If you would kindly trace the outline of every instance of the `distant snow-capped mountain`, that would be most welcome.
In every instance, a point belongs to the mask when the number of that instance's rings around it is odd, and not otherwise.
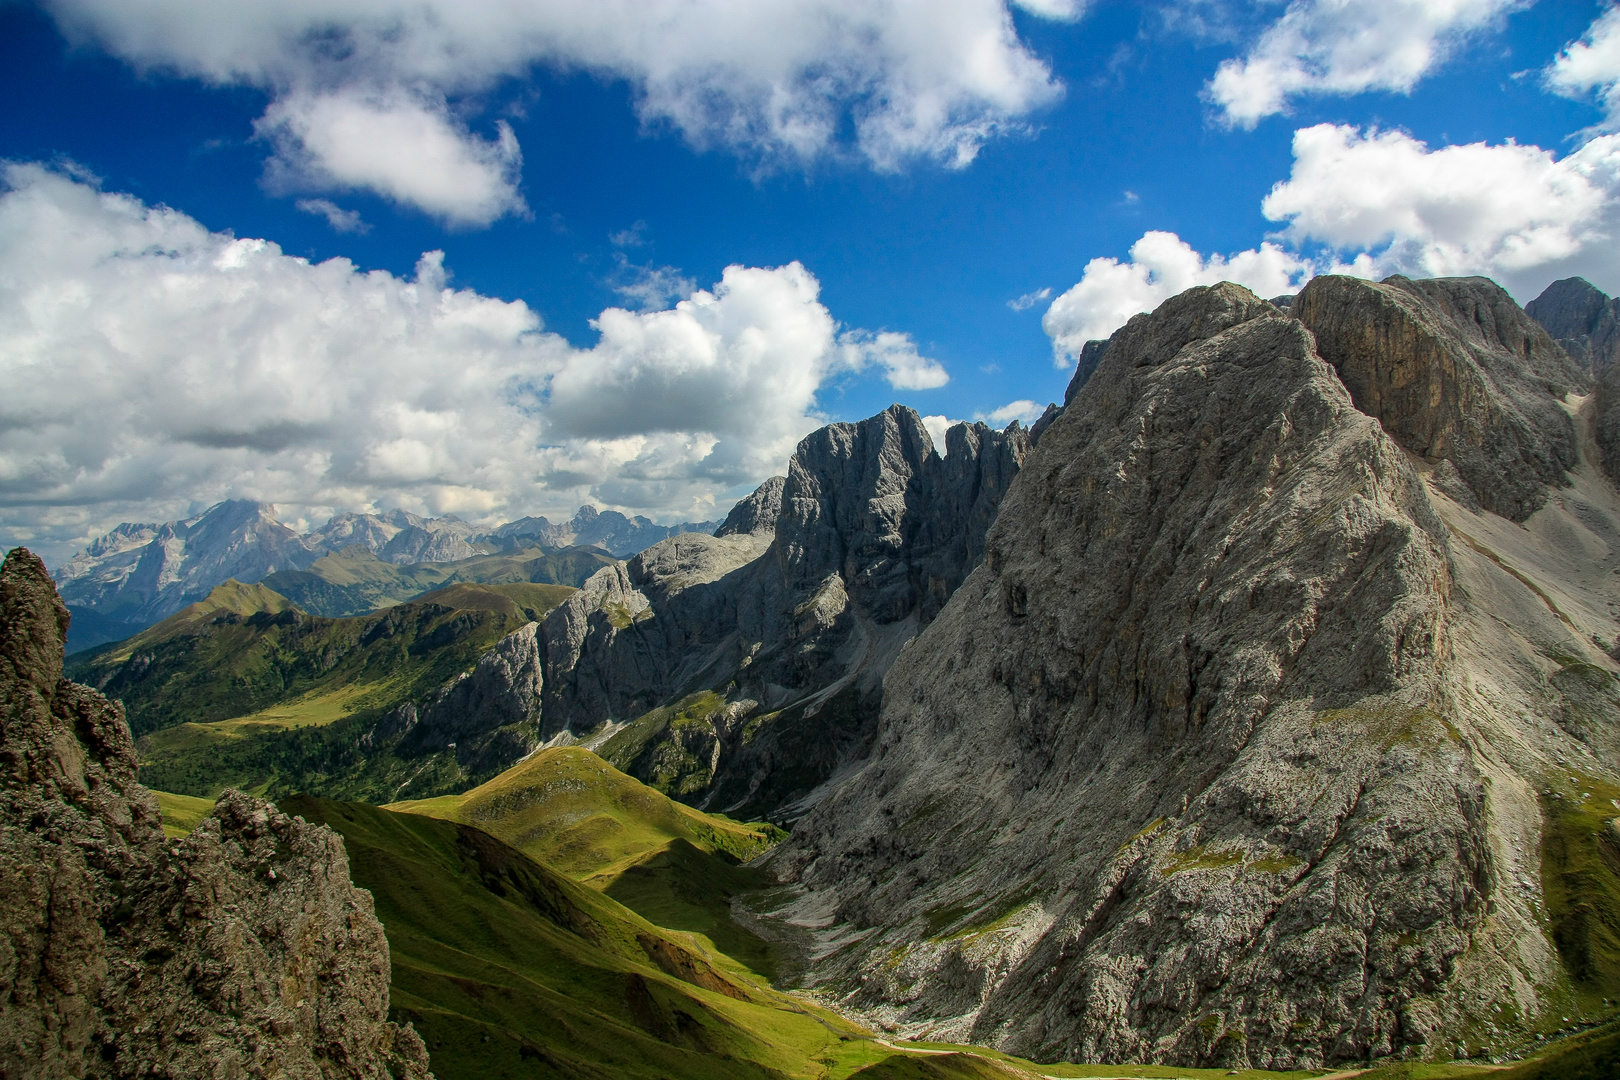
[[[597,546],[622,559],[678,532],[714,530],[713,521],[660,526],[646,519],[583,506],[569,522],[554,525],[542,517],[527,517],[486,532],[456,517],[424,518],[398,509],[378,514],[344,513],[333,516],[324,526],[302,535],[275,519],[273,505],[245,500],[226,500],[193,517],[169,523],[125,523],[95,541],[55,571],[61,595],[100,640],[113,640],[157,621],[206,596],[212,588],[229,578],[252,584],[277,571],[305,569],[322,556],[358,545],[385,561],[403,565],[452,562],[528,543],[554,549],[572,546]],[[76,640],[76,648],[95,643]]]

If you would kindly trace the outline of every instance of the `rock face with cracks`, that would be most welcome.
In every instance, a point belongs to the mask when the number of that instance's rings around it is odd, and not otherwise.
[[[1159,1061],[1200,1066],[1296,1068],[1389,1055],[1453,1056],[1461,1039],[1521,1040],[1570,980],[1534,906],[1537,787],[1558,767],[1614,778],[1616,665],[1591,642],[1612,618],[1563,611],[1546,587],[1555,547],[1491,548],[1500,534],[1559,537],[1580,512],[1620,547],[1620,501],[1583,469],[1572,492],[1521,527],[1450,497],[1436,465],[1411,455],[1357,404],[1303,323],[1236,286],[1191,289],[1117,332],[1095,372],[1048,428],[1007,493],[981,563],[889,671],[872,756],[803,819],[768,863],[798,894],[772,921],[812,942],[808,983],[908,1035],[986,1043],[1039,1060]],[[1474,290],[1468,282],[1372,287],[1369,323],[1413,334],[1417,316],[1436,318],[1409,296]],[[1545,674],[1559,652],[1608,688],[1578,733],[1563,720],[1581,694]],[[1456,348],[1455,304],[1423,356]],[[1549,424],[1552,445],[1529,448],[1557,462],[1563,428]]]
[[[875,722],[881,678],[901,646],[929,622],[983,554],[984,537],[1030,444],[1021,426],[998,432],[978,423],[950,428],[943,458],[914,410],[896,406],[862,422],[828,425],[802,440],[783,479],[773,478],[734,510],[716,537],[679,535],[598,574],[545,621],[540,632],[545,656],[543,716],[546,735],[584,735],[609,720],[636,722],[598,747],[605,757],[639,778],[707,809],[792,818],[803,800],[837,770],[864,755]]]
[[[1583,389],[1590,381],[1538,323],[1525,314],[1502,288],[1484,277],[1414,281],[1397,275],[1379,283],[1325,274],[1312,280],[1289,308],[1314,334],[1320,356],[1332,364],[1360,410],[1378,419],[1401,446],[1431,462],[1448,461],[1483,507],[1521,522],[1544,503],[1548,487],[1562,486],[1567,471],[1575,465],[1576,437],[1573,422],[1559,402],[1568,391]]]
[[[427,1078],[426,1050],[411,1029],[388,1022],[388,947],[367,893],[353,888],[339,837],[237,792],[226,792],[211,815],[183,841],[165,841],[154,797],[137,783],[135,751],[118,705],[60,677],[68,616],[41,561],[20,547],[0,567],[0,909],[6,917],[0,949],[0,1075],[19,1078],[171,1076],[341,1078]]]

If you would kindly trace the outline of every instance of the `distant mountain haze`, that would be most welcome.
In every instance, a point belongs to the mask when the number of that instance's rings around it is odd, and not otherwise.
[[[714,530],[715,522],[689,522],[667,526],[586,505],[569,521],[554,525],[543,517],[522,519],[485,531],[452,516],[427,519],[398,509],[378,514],[338,513],[320,528],[302,535],[275,519],[272,505],[246,500],[226,500],[193,517],[163,524],[127,523],[119,526],[58,567],[54,575],[70,610],[82,614],[68,648],[75,649],[125,637],[200,600],[227,578],[253,584],[272,574],[309,570],[319,559],[359,548],[382,563],[403,567],[453,563],[523,548],[599,548],[614,557],[625,558],[675,533]],[[406,595],[444,584],[447,574]],[[311,609],[326,614],[351,614],[359,611],[323,611],[318,603]],[[557,581],[556,574],[534,580]]]

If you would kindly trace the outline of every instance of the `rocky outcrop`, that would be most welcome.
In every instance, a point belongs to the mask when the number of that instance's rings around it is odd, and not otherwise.
[[[902,646],[933,618],[982,554],[984,535],[1030,444],[1021,427],[999,433],[981,424],[952,427],[942,459],[915,411],[895,406],[861,423],[828,425],[801,441],[784,480],[767,481],[714,537],[678,536],[600,573],[543,623],[545,734],[583,736],[605,723],[647,719],[599,748],[622,769],[705,808],[792,816],[792,806],[840,767],[864,754],[876,714],[881,678]]]
[[[480,658],[474,669],[445,686],[419,707],[412,702],[401,706],[383,720],[372,736],[374,740],[399,735],[398,753],[411,759],[442,749],[449,750],[466,776],[490,777],[530,753],[539,746],[542,665],[537,640],[538,623],[528,623],[505,637]]]
[[[154,797],[137,783],[135,751],[119,708],[93,691],[61,679],[63,646],[69,619],[41,561],[18,548],[0,566],[0,912],[0,1074],[8,1077],[173,1076],[355,1078],[428,1077],[427,1054],[412,1030],[388,1023],[389,952],[368,895],[352,887],[341,841],[331,832],[281,814],[266,803],[230,791],[189,838],[165,842]]]
[[[1398,276],[1376,283],[1328,274],[1311,280],[1289,309],[1313,332],[1321,357],[1333,365],[1360,410],[1378,419],[1400,445],[1430,462],[1449,461],[1483,507],[1521,522],[1544,503],[1549,487],[1559,487],[1576,461],[1576,431],[1562,398],[1587,386],[1587,379],[1541,326],[1527,316],[1499,286],[1484,277],[1414,281]]]
[[[1526,313],[1540,323],[1577,364],[1593,377],[1598,377],[1620,358],[1620,301],[1611,298],[1579,276],[1553,282],[1535,299],[1525,306]]]
[[[1130,321],[1010,485],[979,565],[889,671],[872,755],[805,816],[768,863],[799,895],[772,918],[812,941],[808,984],[906,1035],[987,1043],[1037,1060],[1150,1061],[1221,1067],[1302,1068],[1387,1055],[1455,1056],[1458,1044],[1520,1045],[1570,982],[1540,907],[1538,792],[1557,768],[1614,783],[1617,666],[1591,644],[1611,626],[1607,561],[1584,575],[1604,597],[1578,610],[1557,587],[1569,572],[1521,534],[1569,546],[1578,519],[1620,545],[1620,497],[1579,473],[1573,512],[1551,504],[1524,529],[1461,506],[1428,480],[1439,469],[1409,455],[1354,399],[1302,323],[1237,286],[1193,289]],[[1342,288],[1331,283],[1299,298],[1341,342],[1360,340],[1344,310],[1357,306],[1382,339],[1418,355],[1467,360],[1486,347],[1435,323],[1426,285]],[[1586,673],[1606,704],[1583,706],[1573,676],[1548,674],[1548,656]],[[1491,370],[1492,386],[1537,379]],[[1339,363],[1353,371],[1361,355],[1345,347]]]
[[[1533,316],[1578,364],[1591,374],[1596,382],[1592,414],[1594,435],[1602,467],[1609,477],[1620,481],[1620,370],[1620,304],[1620,300],[1612,299],[1578,276],[1554,282],[1525,308]]]
[[[64,564],[57,573],[63,599],[72,606],[87,608],[121,621],[149,625],[205,597],[215,586],[230,578],[254,583],[276,570],[305,567],[317,557],[295,532],[274,519],[270,505],[246,501],[228,501],[217,504],[196,517],[159,526],[122,526]]]
[[[782,495],[786,481],[786,477],[770,477],[747,497],[739,501],[732,509],[714,535],[721,536],[761,533],[774,533],[776,521],[781,511]]]

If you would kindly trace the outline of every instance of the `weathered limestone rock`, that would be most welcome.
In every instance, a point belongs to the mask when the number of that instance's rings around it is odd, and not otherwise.
[[[193,835],[166,844],[154,797],[137,783],[135,751],[119,708],[93,691],[60,679],[68,615],[41,561],[19,547],[0,566],[0,913],[0,1074],[9,1077],[114,1077],[148,1075],[321,1079],[429,1077],[426,1051],[412,1030],[388,1023],[388,949],[368,894],[352,887],[341,842],[332,832],[284,816],[266,803],[229,791]]]
[[[1548,486],[1559,487],[1575,461],[1576,436],[1572,420],[1560,403],[1566,393],[1583,389],[1589,380],[1539,324],[1527,316],[1498,285],[1482,277],[1415,281],[1397,276],[1380,283],[1329,275],[1313,278],[1289,309],[1313,332],[1320,355],[1334,366],[1359,409],[1374,417],[1405,448],[1432,462],[1449,460],[1486,509],[1521,522],[1544,503]]]
[[[629,562],[602,570],[543,623],[545,734],[585,734],[608,720],[625,721],[686,699],[679,746],[667,751],[637,735],[600,747],[611,760],[649,782],[656,776],[671,793],[712,808],[751,813],[774,812],[811,791],[842,765],[863,756],[875,718],[882,675],[905,642],[931,620],[983,553],[984,536],[1030,444],[1028,434],[1016,425],[1001,433],[980,424],[952,427],[942,459],[915,411],[895,406],[861,423],[828,425],[802,441],[784,479],[769,481],[736,508],[716,537],[680,536],[654,546]]]
[[[770,477],[750,495],[737,503],[714,535],[721,537],[737,534],[774,533],[776,519],[780,514],[785,477]]]
[[[1525,307],[1526,313],[1539,322],[1578,365],[1594,378],[1599,376],[1620,358],[1620,302],[1612,299],[1579,276],[1555,281]]]
[[[769,864],[802,892],[775,920],[816,936],[807,982],[909,1035],[984,1042],[1031,1057],[1294,1069],[1390,1054],[1452,1056],[1459,1035],[1503,1020],[1493,1003],[1534,1018],[1564,975],[1533,904],[1538,779],[1569,758],[1589,775],[1611,775],[1620,723],[1609,704],[1580,713],[1590,730],[1574,733],[1549,654],[1610,687],[1616,666],[1590,644],[1598,623],[1559,615],[1537,568],[1451,526],[1570,536],[1563,519],[1535,518],[1525,530],[1437,495],[1407,453],[1357,405],[1302,323],[1234,285],[1189,290],[1117,332],[1095,372],[1048,429],[1005,496],[982,562],[889,671],[872,756],[803,818]],[[1353,307],[1441,367],[1441,389],[1465,357],[1404,286],[1346,295],[1316,293],[1323,319]],[[1349,321],[1331,326],[1340,341],[1358,341]]]
[[[402,705],[380,723],[373,736],[401,734],[400,747],[405,753],[453,748],[457,764],[471,776],[491,776],[533,751],[540,743],[540,705],[543,682],[537,623],[529,623],[507,635],[480,659],[474,669],[441,688],[425,703]]]

